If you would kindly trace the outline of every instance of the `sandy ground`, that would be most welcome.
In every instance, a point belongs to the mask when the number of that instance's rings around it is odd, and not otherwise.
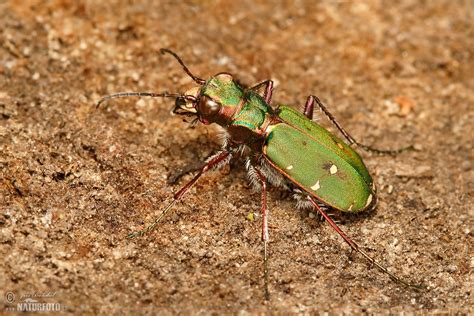
[[[191,1],[179,5],[149,1],[109,1],[101,6],[95,1],[0,1],[0,208],[0,285],[4,315],[9,315],[28,299],[59,304],[61,314],[291,314],[320,312],[339,313],[473,313],[473,236],[474,6],[473,1],[403,1],[396,5],[381,1],[269,4],[264,1]],[[223,171],[207,174],[153,233],[132,241],[125,236],[149,223],[190,175],[169,186],[168,179],[190,164],[201,161],[219,147],[219,131],[213,126],[199,126],[193,129],[169,113],[173,100],[127,99],[113,101],[97,111],[93,105],[102,95],[122,91],[184,91],[193,85],[174,60],[157,52],[164,46],[180,53],[194,73],[205,78],[224,70],[232,73],[248,85],[269,78],[275,79],[274,104],[288,104],[301,109],[308,94],[318,94],[348,131],[361,141],[387,149],[414,144],[417,150],[392,157],[361,153],[379,188],[380,202],[375,212],[342,217],[342,228],[390,270],[413,282],[426,284],[428,291],[414,291],[394,282],[351,251],[329,226],[306,212],[296,210],[294,202],[275,189],[269,195],[271,238],[270,285],[271,301],[263,301],[262,246],[260,239],[259,194],[251,190],[239,160]],[[247,219],[254,212],[256,220]]]

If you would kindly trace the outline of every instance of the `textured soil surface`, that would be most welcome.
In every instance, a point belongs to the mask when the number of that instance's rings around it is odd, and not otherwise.
[[[2,312],[10,314],[29,299],[60,304],[60,314],[269,314],[327,312],[331,314],[350,313],[414,312],[473,313],[473,231],[474,7],[473,1],[406,1],[328,2],[299,1],[293,5],[252,1],[191,1],[179,5],[149,1],[65,1],[0,1],[0,281]],[[174,184],[167,184],[178,172],[203,160],[220,146],[219,131],[214,125],[192,128],[170,113],[174,100],[129,98],[111,101],[97,110],[93,104],[103,95],[123,91],[183,92],[194,84],[172,57],[158,54],[163,46],[177,51],[196,75],[205,78],[226,70],[248,85],[270,78],[275,80],[274,104],[289,104],[301,110],[308,94],[317,94],[341,123],[359,141],[382,148],[396,148],[414,144],[415,150],[392,157],[361,153],[379,188],[379,204],[375,211],[364,214],[340,216],[341,227],[368,252],[397,275],[429,288],[419,292],[397,283],[371,266],[314,214],[296,210],[294,201],[277,190],[270,191],[270,302],[263,299],[260,195],[249,186],[241,160],[203,177],[152,233],[132,241],[125,236],[149,223],[172,196],[192,175],[186,175]],[[334,131],[322,116],[318,122]]]

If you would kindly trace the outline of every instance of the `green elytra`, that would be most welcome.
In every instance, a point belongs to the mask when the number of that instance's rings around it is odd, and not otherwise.
[[[221,168],[235,155],[249,149],[246,166],[253,184],[260,188],[261,196],[262,232],[264,267],[265,298],[269,300],[268,279],[268,213],[266,191],[266,182],[277,185],[281,184],[278,177],[283,177],[295,187],[284,185],[287,189],[292,190],[322,216],[353,250],[364,256],[369,262],[398,282],[410,287],[423,288],[400,279],[372,258],[344,233],[326,212],[324,206],[346,212],[355,212],[371,209],[376,205],[375,187],[372,179],[360,156],[346,143],[312,120],[314,103],[319,107],[350,144],[381,154],[396,154],[413,147],[404,148],[397,150],[379,150],[359,143],[343,129],[318,98],[312,95],[307,98],[304,114],[284,105],[274,109],[270,106],[273,87],[273,82],[268,80],[247,89],[242,88],[229,73],[220,73],[206,80],[197,77],[192,74],[177,54],[168,49],[161,49],[160,52],[173,55],[181,65],[186,73],[200,86],[191,89],[184,94],[173,93],[131,92],[119,93],[103,97],[96,105],[113,98],[134,96],[171,97],[176,99],[173,114],[195,117],[193,122],[198,121],[204,124],[215,123],[223,127],[227,133],[226,141],[221,151],[208,158],[197,174],[178,191],[174,195],[172,200],[152,223],[143,230],[130,234],[130,238],[142,235],[152,230],[170,210],[189,190],[205,172]],[[258,93],[260,87],[266,87],[263,96]]]

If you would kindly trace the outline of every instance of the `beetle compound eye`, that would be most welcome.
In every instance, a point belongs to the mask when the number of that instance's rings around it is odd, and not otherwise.
[[[206,96],[202,96],[199,101],[199,112],[202,117],[206,118],[210,118],[218,114],[220,110],[221,106],[220,104],[210,98]]]

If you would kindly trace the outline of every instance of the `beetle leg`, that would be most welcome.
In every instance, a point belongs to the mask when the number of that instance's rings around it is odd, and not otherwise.
[[[195,162],[188,165],[187,165],[178,171],[171,175],[169,177],[167,181],[168,184],[172,185],[176,183],[184,176],[191,173],[196,171],[202,168],[202,163],[200,162]]]
[[[269,301],[268,278],[268,246],[267,248],[269,238],[268,227],[268,216],[266,184],[266,178],[262,172],[259,169],[255,168],[255,170],[259,180],[261,188],[261,202],[262,224],[262,235],[261,237],[263,242],[264,248],[264,291],[265,299]]]
[[[133,238],[139,236],[141,236],[153,230],[156,226],[172,207],[180,200],[205,172],[222,167],[228,160],[231,156],[231,152],[223,150],[215,154],[207,159],[206,163],[194,177],[176,193],[174,195],[172,200],[165,208],[157,218],[148,226],[144,229],[137,232],[132,233],[128,235],[129,238]]]
[[[342,127],[336,120],[334,116],[330,113],[317,96],[311,95],[307,98],[304,113],[308,118],[312,119],[312,114],[314,106],[314,103],[316,103],[320,109],[321,109],[331,122],[341,133],[345,138],[351,145],[353,144],[367,151],[373,152],[377,154],[383,154],[394,155],[402,152],[408,150],[412,150],[414,146],[410,146],[394,150],[383,150],[371,147],[358,142],[346,131]]]
[[[267,104],[270,104],[272,96],[273,88],[273,84],[274,84],[272,80],[266,80],[264,81],[259,83],[249,88],[250,90],[254,90],[255,91],[259,89],[263,86],[265,86],[265,90],[263,96],[264,99]]]
[[[394,280],[406,286],[415,288],[422,289],[423,287],[419,285],[415,285],[405,281],[392,273],[386,268],[380,264],[367,254],[367,253],[360,249],[359,245],[356,243],[341,230],[337,225],[319,205],[315,199],[309,196],[308,195],[308,199],[313,205],[316,209],[325,219],[330,225],[344,240],[353,250],[359,253],[367,259],[371,265],[376,266],[380,270],[390,276]]]
[[[306,101],[304,109],[304,114],[308,119],[312,120],[313,118],[314,102],[314,98],[311,96],[309,96]]]
[[[204,167],[202,166],[206,164],[208,160],[216,154],[214,153],[210,153],[206,158],[204,163],[200,161],[198,162],[196,161],[189,164],[185,166],[176,172],[170,175],[167,181],[168,184],[172,185],[177,183],[182,177],[186,175],[197,171]],[[221,148],[225,151],[231,150],[230,146],[225,145]]]

